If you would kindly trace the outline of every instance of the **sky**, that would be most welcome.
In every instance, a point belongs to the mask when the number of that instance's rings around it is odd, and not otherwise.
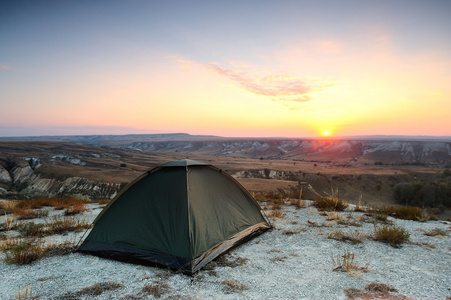
[[[198,135],[214,135],[232,137],[319,137],[327,131],[330,136],[375,135],[416,135],[451,136],[451,0],[295,1],[234,1],[113,1],[26,1],[4,1],[0,10],[0,136],[163,133],[181,132]]]

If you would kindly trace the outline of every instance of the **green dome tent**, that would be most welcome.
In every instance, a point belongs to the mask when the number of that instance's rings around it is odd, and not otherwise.
[[[93,222],[94,226],[77,251],[117,260],[135,263],[167,266],[187,274],[192,274],[229,249],[271,228],[270,223],[263,215],[260,207],[253,197],[232,177],[209,164],[193,160],[180,160],[164,164],[145,173],[126,186],[103,210]]]

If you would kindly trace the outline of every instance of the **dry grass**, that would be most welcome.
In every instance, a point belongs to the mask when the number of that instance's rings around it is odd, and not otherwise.
[[[362,232],[358,230],[354,230],[352,233],[348,234],[342,233],[344,232],[340,230],[336,230],[328,235],[328,238],[336,240],[345,242],[349,241],[353,244],[358,244],[363,242],[366,238],[366,237]]]
[[[360,273],[368,272],[368,269],[369,263],[362,265],[355,260],[355,254],[346,250],[345,251],[343,255],[336,255],[335,258],[333,254],[330,256],[332,257],[333,271],[336,271],[345,272],[352,276],[356,276],[360,275]]]
[[[163,295],[169,292],[172,288],[171,286],[164,282],[160,281],[155,281],[151,284],[144,286],[141,292],[145,294],[151,295],[157,298],[159,298]]]
[[[244,283],[240,283],[234,280],[224,280],[221,284],[223,287],[223,291],[228,294],[233,293],[239,292],[250,289],[250,287],[248,284]]]
[[[410,234],[403,228],[395,226],[386,226],[376,227],[375,225],[375,229],[374,240],[390,244],[392,247],[397,248],[401,247],[401,245],[409,240]]]

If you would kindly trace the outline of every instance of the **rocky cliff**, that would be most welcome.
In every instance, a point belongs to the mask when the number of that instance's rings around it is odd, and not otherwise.
[[[75,197],[93,199],[102,199],[114,197],[121,187],[122,184],[101,182],[81,177],[71,177],[59,179],[55,178],[44,178],[38,169],[43,165],[39,158],[18,158],[20,159],[3,161],[0,165],[0,196],[12,198],[29,197],[37,197],[41,196],[50,197],[56,196],[63,197]]]

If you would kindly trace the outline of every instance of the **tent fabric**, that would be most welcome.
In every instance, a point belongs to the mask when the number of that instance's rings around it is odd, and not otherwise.
[[[78,249],[78,251],[113,259],[135,263],[164,265],[191,275],[212,260],[229,249],[271,228],[270,224],[263,214],[257,202],[234,178],[209,164],[192,160],[179,160],[156,167],[137,178],[121,191],[104,209],[95,220],[91,231]]]

